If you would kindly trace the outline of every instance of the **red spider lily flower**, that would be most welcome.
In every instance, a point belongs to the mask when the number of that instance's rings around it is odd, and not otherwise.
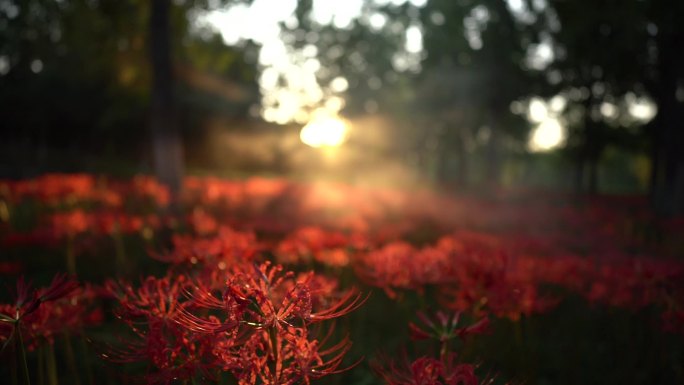
[[[315,338],[316,333],[309,327],[320,322],[340,317],[361,306],[364,300],[356,291],[350,290],[335,300],[322,297],[336,294],[324,291],[312,272],[296,279],[292,272],[284,271],[282,266],[266,262],[259,265],[235,265],[222,285],[207,285],[199,282],[186,292],[188,300],[175,318],[176,325],[197,336],[203,336],[213,341],[212,366],[232,373],[240,384],[308,384],[310,380],[341,371],[339,367],[351,344],[346,338],[328,348],[324,348],[332,332],[320,339]]]
[[[318,322],[343,316],[357,309],[363,305],[369,297],[365,297],[360,293],[354,289],[348,291],[336,302],[327,308],[310,314],[309,321],[314,322]]]
[[[76,209],[76,210],[64,213],[53,214],[50,218],[49,227],[55,238],[65,239],[63,238],[73,238],[88,231],[92,226],[94,219],[93,215],[86,212],[80,209]]]
[[[217,359],[214,354],[214,338],[210,335],[196,332],[185,326],[189,321],[182,318],[186,313],[186,308],[194,305],[187,299],[186,294],[189,282],[184,276],[166,276],[162,278],[147,277],[137,289],[126,283],[107,282],[108,293],[119,301],[121,308],[117,310],[118,317],[130,326],[137,339],[122,341],[121,347],[107,346],[102,354],[105,359],[118,363],[147,362],[154,368],[146,376],[147,383],[166,384],[176,379],[186,380],[198,377],[210,379],[215,368]],[[217,318],[210,316],[207,320],[203,319],[202,324],[220,324]],[[178,319],[184,319],[182,326]]]
[[[421,357],[410,363],[405,357],[403,364],[398,364],[391,360],[387,369],[376,368],[376,371],[387,385],[442,385],[440,379],[444,370],[443,365],[439,360],[427,357]]]
[[[125,195],[136,197],[143,200],[148,200],[160,207],[165,207],[169,205],[171,199],[171,195],[167,187],[158,182],[155,178],[139,175],[133,178],[130,185],[126,187]]]
[[[76,283],[65,276],[60,274],[55,277],[50,286],[42,289],[32,290],[30,285],[20,278],[17,283],[16,300],[14,304],[0,304],[0,339],[5,347],[11,342],[16,332],[20,330],[25,344],[29,350],[34,349],[43,342],[51,343],[55,335],[65,332],[79,332],[83,326],[98,323],[101,319],[101,314],[98,309],[94,309],[90,306],[96,297],[95,292],[89,287],[79,288]]]
[[[292,233],[278,244],[275,251],[277,259],[280,263],[285,263],[290,264],[311,262],[312,258],[321,263],[326,265],[339,267],[346,266],[349,262],[349,256],[345,248],[349,245],[349,241],[344,234],[337,232],[330,232],[317,227],[310,226],[298,229]]]
[[[75,174],[71,175],[63,174],[46,174],[31,180],[13,182],[10,186],[12,198],[17,202],[27,198],[31,198],[50,205],[57,205],[92,199],[95,195],[95,181],[93,175],[81,174]]]
[[[241,323],[260,328],[276,327],[282,329],[292,326],[292,322],[314,323],[336,318],[346,315],[361,306],[366,300],[355,290],[350,290],[326,308],[314,309],[310,281],[312,276],[296,283],[293,272],[284,272],[281,265],[272,266],[268,261],[251,269],[242,269],[228,279],[221,299],[216,298],[211,292],[198,286],[192,299],[194,305],[211,309],[223,309],[231,320],[240,319]],[[215,332],[218,326],[213,322],[203,325],[200,319],[185,311],[179,322],[188,321],[188,327],[200,329],[204,328],[207,332]]]
[[[65,274],[57,274],[53,279],[50,285],[46,288],[39,290],[37,296],[40,301],[43,302],[53,301],[58,299],[64,297],[75,290],[78,286],[78,283],[72,280]]]
[[[213,354],[215,339],[209,335],[193,333],[175,323],[168,320],[152,319],[143,325],[138,326],[133,330],[138,336],[138,340],[126,340],[121,347],[107,347],[105,352],[101,354],[103,358],[116,363],[148,362],[152,367],[145,376],[146,382],[150,384],[169,384],[176,380],[189,380],[198,376],[209,380],[213,379],[216,359]]]
[[[195,233],[199,235],[208,235],[216,233],[219,228],[219,224],[215,218],[200,207],[196,207],[192,212],[187,218],[187,222],[191,225]]]
[[[188,288],[185,292],[185,296],[190,298],[185,307],[174,318],[177,323],[191,331],[197,333],[208,333],[212,334],[231,330],[237,327],[247,307],[251,302],[240,293],[235,293],[233,287],[228,287],[224,293],[222,300],[216,297],[214,291],[198,283],[193,289]],[[192,312],[191,309],[200,309],[217,310],[222,311],[226,316],[224,321],[212,315],[207,319],[199,317]]]
[[[492,382],[487,378],[480,382],[475,373],[475,365],[464,363],[459,363],[456,361],[457,355],[452,353],[442,358],[442,362],[444,370],[443,375],[445,385],[476,385],[480,384],[484,385]]]
[[[384,367],[376,365],[374,369],[387,385],[488,385],[492,383],[492,378],[488,376],[481,380],[478,377],[475,372],[475,366],[471,364],[457,362],[456,355],[452,353],[445,356],[441,359],[437,359],[430,357],[421,357],[411,362],[404,357],[402,365],[392,361]]]
[[[410,288],[415,285],[411,278],[411,271],[408,267],[416,252],[415,248],[408,243],[400,242],[396,242],[387,245],[382,248],[363,255],[359,262],[355,267],[356,274],[367,283],[376,286],[383,288],[389,297],[393,298],[397,295],[393,289],[398,288]]]
[[[294,281],[297,282],[305,282],[308,287],[311,296],[312,306],[313,309],[322,309],[330,306],[339,298],[340,298],[339,283],[337,279],[321,274],[317,274],[312,271],[305,273],[300,273]],[[289,283],[287,289],[291,286],[295,283]]]
[[[79,286],[76,282],[68,278],[67,274],[57,274],[53,279],[50,285],[46,288],[36,290],[32,290],[32,284],[26,282],[23,276],[17,280],[15,298],[15,306],[16,310],[15,314],[8,316],[18,323],[24,317],[36,311],[43,303],[48,302],[55,301],[66,296],[75,290]]]
[[[347,337],[343,339],[333,346],[321,349],[326,343],[333,331],[332,327],[328,335],[319,340],[309,340],[305,334],[301,331],[292,335],[287,335],[289,346],[288,355],[292,356],[292,364],[288,369],[294,379],[297,379],[306,384],[310,384],[310,380],[320,378],[331,374],[340,373],[349,369],[355,365],[341,369],[339,368],[344,357],[351,347],[351,343]]]
[[[144,280],[139,288],[135,288],[126,282],[107,281],[105,285],[108,294],[116,299],[122,307],[119,311],[119,316],[126,320],[130,320],[137,317],[144,317],[164,319],[173,319],[181,309],[181,301],[184,297],[183,295],[189,283],[185,276],[181,275],[177,276],[172,276],[168,275],[162,278],[148,277]]]
[[[481,334],[487,332],[489,325],[489,318],[483,318],[470,326],[462,327],[458,327],[462,312],[455,312],[451,316],[439,310],[435,315],[434,319],[429,318],[422,312],[418,312],[418,318],[424,323],[422,328],[411,322],[409,325],[411,337],[416,340],[433,338],[441,342],[444,342],[456,338],[464,339],[468,336],[474,334]]]
[[[172,240],[174,249],[168,253],[160,254],[151,251],[151,256],[159,260],[177,265],[199,265],[211,272],[215,270],[225,271],[231,269],[234,265],[252,261],[263,248],[256,239],[254,233],[235,231],[227,227],[221,227],[215,237],[209,239],[175,235]]]
[[[272,336],[265,330],[259,330],[251,334],[246,342],[238,345],[232,344],[230,352],[223,352],[222,357],[226,357],[231,364],[230,370],[235,376],[239,383],[244,385],[265,384],[279,385],[310,384],[311,380],[317,379],[331,374],[340,373],[353,367],[340,368],[343,359],[351,346],[351,342],[346,338],[327,348],[323,347],[332,334],[332,330],[324,337],[319,340],[310,338],[309,333],[305,328],[292,328],[286,333],[276,334]]]

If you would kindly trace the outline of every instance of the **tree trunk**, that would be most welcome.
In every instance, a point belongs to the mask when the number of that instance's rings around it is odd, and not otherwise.
[[[168,186],[174,196],[179,192],[182,184],[183,168],[183,149],[177,116],[174,93],[174,81],[171,54],[171,35],[170,16],[171,0],[151,0],[149,24],[150,29],[149,48],[152,72],[152,81],[150,127],[151,141],[154,169],[159,181]]]

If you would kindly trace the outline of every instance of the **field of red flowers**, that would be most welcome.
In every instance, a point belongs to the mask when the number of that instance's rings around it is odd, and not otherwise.
[[[654,218],[643,198],[623,197],[578,198],[556,193],[523,191],[492,192],[486,196],[446,196],[427,190],[410,191],[256,178],[239,181],[188,177],[177,200],[154,179],[143,176],[122,180],[84,175],[47,175],[29,180],[0,182],[0,379],[7,384],[310,384],[472,385],[486,384],[683,384],[684,374],[684,221]]]

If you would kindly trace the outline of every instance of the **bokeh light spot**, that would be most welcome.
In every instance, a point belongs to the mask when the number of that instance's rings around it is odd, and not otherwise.
[[[301,129],[300,138],[302,142],[314,148],[325,147],[337,147],[344,143],[347,138],[348,132],[348,126],[346,122],[338,117],[327,114],[315,114],[312,120]]]

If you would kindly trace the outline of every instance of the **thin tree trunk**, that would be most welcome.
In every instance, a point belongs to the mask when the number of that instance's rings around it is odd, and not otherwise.
[[[149,49],[152,68],[152,93],[150,123],[150,129],[153,159],[155,172],[160,181],[169,187],[172,193],[176,195],[181,187],[183,171],[183,149],[177,116],[174,94],[174,81],[171,54],[171,35],[170,16],[171,0],[152,0],[151,4],[149,24],[150,28]]]

